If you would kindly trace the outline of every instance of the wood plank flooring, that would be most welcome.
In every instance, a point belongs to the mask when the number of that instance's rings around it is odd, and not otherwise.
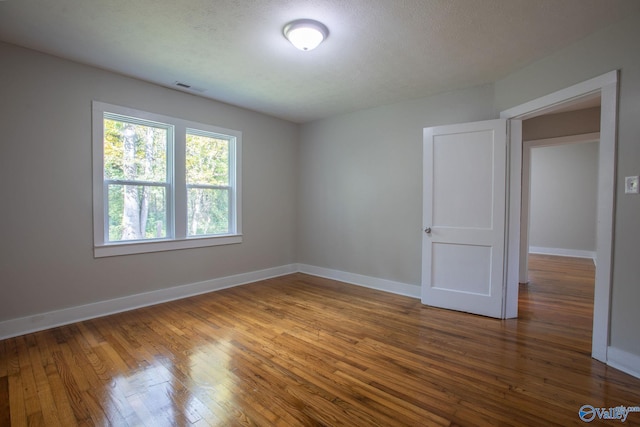
[[[591,320],[593,297],[593,266],[589,260],[531,256],[530,285],[521,287],[520,319],[504,321],[426,307],[417,300],[301,274],[297,274],[0,341],[0,426],[275,426],[409,426],[584,425],[577,415],[582,404],[607,407],[640,405],[640,381],[590,358]],[[630,413],[624,425],[640,425],[640,413]],[[617,425],[621,422],[595,420],[588,425]]]

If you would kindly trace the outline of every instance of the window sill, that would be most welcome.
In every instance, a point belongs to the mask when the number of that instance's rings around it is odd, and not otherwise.
[[[143,242],[120,243],[103,245],[94,247],[94,258],[106,257],[167,251],[225,245],[242,243],[242,235],[223,235],[220,236],[174,240]]]

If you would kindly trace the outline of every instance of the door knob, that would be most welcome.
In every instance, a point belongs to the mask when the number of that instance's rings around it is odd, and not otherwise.
[[[426,227],[424,231],[425,233],[430,234],[432,230],[431,229],[430,227]]]

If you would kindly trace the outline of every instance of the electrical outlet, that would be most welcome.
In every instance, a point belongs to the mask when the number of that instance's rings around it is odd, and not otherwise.
[[[628,176],[630,177],[625,177],[625,194],[639,194],[639,177],[637,176]]]

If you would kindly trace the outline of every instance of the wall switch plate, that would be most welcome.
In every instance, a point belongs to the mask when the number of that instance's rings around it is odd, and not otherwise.
[[[639,177],[637,176],[628,176],[630,177],[625,177],[625,194],[639,194]]]

